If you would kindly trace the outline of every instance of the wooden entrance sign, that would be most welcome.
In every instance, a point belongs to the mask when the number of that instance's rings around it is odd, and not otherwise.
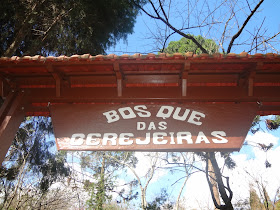
[[[149,104],[123,105],[125,104],[78,104],[74,105],[57,105],[51,106],[51,112],[58,150],[99,150],[122,151],[218,151],[231,151],[240,150],[249,129],[258,109],[257,104],[165,104],[161,105]]]
[[[48,116],[53,118],[56,137],[60,139],[70,140],[76,134],[72,140],[77,144],[81,142],[84,149],[103,149],[114,150],[121,149],[146,151],[155,150],[165,151],[170,149],[178,151],[190,151],[203,149],[212,150],[219,148],[223,150],[239,150],[255,113],[265,115],[280,114],[280,55],[271,53],[250,55],[246,53],[234,54],[195,55],[192,53],[178,54],[172,55],[165,54],[131,55],[102,55],[92,56],[88,54],[80,55],[52,57],[35,56],[13,57],[0,57],[0,97],[5,100],[0,110],[0,161],[1,163],[15,135],[16,129],[24,116]],[[105,113],[113,110],[117,112],[120,120],[109,123]],[[165,119],[156,116],[163,106],[167,107],[162,114],[170,112],[170,117]],[[100,138],[100,144],[87,146],[87,144],[97,144],[95,138]],[[151,113],[150,117],[140,117],[146,114]],[[146,140],[150,140],[150,144],[144,144]],[[198,126],[193,122],[202,122]],[[258,111],[256,103],[260,105]],[[130,119],[123,119],[129,115]],[[77,145],[70,149],[77,149]],[[108,133],[114,133],[111,137]]]

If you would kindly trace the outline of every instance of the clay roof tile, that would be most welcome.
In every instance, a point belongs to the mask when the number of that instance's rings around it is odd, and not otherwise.
[[[99,55],[93,56],[89,54],[67,56],[63,55],[57,57],[51,56],[45,57],[40,55],[17,57],[19,56],[7,57],[1,57],[0,60],[1,63],[5,63],[12,62],[10,63],[29,62],[69,62],[90,61],[97,60],[95,61],[102,60],[111,60],[120,59],[124,60],[128,59],[137,60],[144,60],[146,59],[151,60],[155,59],[159,60],[186,59],[196,60],[213,59],[238,59],[242,60],[251,59],[280,59],[280,54],[269,53],[265,54],[258,53],[251,55],[246,52],[241,52],[240,54],[230,53],[225,55],[221,53],[215,53],[211,55],[207,54],[202,54],[198,55],[191,52],[187,52],[183,54],[179,53],[170,54],[164,53],[156,54],[152,53],[146,54],[141,54],[137,53],[133,55],[124,54],[119,56],[114,54],[104,55]]]

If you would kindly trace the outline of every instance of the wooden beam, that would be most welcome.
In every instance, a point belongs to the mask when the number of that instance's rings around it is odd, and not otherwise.
[[[0,163],[1,165],[9,148],[20,125],[24,118],[25,113],[23,107],[21,107],[23,100],[24,92],[20,91],[16,91],[18,92],[11,92],[5,101],[1,108],[0,117],[1,121],[0,122]]]

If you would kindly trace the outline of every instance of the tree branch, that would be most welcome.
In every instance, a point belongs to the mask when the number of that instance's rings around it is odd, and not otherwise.
[[[264,1],[265,0],[260,0],[260,2],[258,3],[254,9],[255,10],[252,10],[250,14],[244,22],[242,26],[239,30],[232,38],[228,47],[227,52],[228,53],[230,53],[232,47],[234,42],[240,35],[247,24],[251,18],[255,13],[257,10],[261,5]]]
[[[159,0],[160,7],[162,12],[163,12],[164,18],[165,16],[166,21],[168,21],[168,18],[166,14],[164,9],[163,8],[163,4],[162,6],[161,0]],[[150,0],[150,2],[151,2],[151,1]]]
[[[212,23],[208,23],[203,25],[197,26],[193,26],[184,28],[178,29],[179,31],[191,29],[206,27],[206,26],[220,23],[222,22],[210,22]],[[162,46],[161,52],[164,52],[164,50],[166,47],[165,48],[168,39],[173,35],[178,32],[174,31],[173,32],[166,36],[166,37],[164,41],[163,48]]]
[[[265,43],[266,43],[280,34],[280,32],[277,33],[271,37],[265,40],[264,40],[259,44],[253,48],[248,51],[249,54],[251,52],[259,46]]]
[[[42,39],[42,43],[46,38],[47,36],[49,31],[55,26],[57,22],[61,20],[63,16],[65,16],[74,8],[71,8],[67,13],[63,11],[54,19],[52,23],[49,27],[44,33],[44,37]]]
[[[224,42],[225,35],[227,27],[229,22],[235,15],[235,14],[232,10],[232,14],[225,24],[224,31],[223,31],[220,43],[220,45],[224,54],[225,54],[225,51],[223,46]]]
[[[149,13],[143,8],[138,4],[133,1],[135,5],[151,18],[160,20],[165,24],[171,29],[178,34],[184,37],[193,41],[202,52],[208,54],[207,50],[204,48],[202,46],[193,36],[186,34],[177,29],[173,26],[172,26],[168,20],[168,19],[166,20],[160,16],[156,8],[155,7],[154,3],[150,0],[149,1],[155,12],[157,16],[152,15]],[[165,13],[164,11],[161,12]]]
[[[9,57],[11,57],[15,52],[24,38],[25,38],[32,26],[30,22],[30,21],[34,16],[35,12],[39,6],[40,6],[46,1],[44,0],[41,2],[37,2],[33,5],[31,10],[24,20],[22,25],[16,35],[13,41],[7,49],[4,54],[4,56]]]

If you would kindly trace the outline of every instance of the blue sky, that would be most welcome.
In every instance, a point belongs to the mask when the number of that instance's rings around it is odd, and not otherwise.
[[[249,183],[257,184],[254,182],[258,179],[264,182],[270,196],[273,198],[276,192],[276,188],[280,186],[280,169],[278,161],[280,158],[280,143],[279,138],[280,134],[280,130],[272,132],[268,130],[262,121],[260,131],[254,135],[249,132],[247,138],[252,144],[261,143],[267,144],[272,143],[275,145],[272,150],[266,153],[256,147],[248,146],[243,146],[239,152],[232,153],[233,158],[238,166],[233,170],[223,169],[224,175],[229,176],[232,189],[234,193],[233,201],[236,202],[241,199],[248,199],[249,193]],[[164,29],[164,25],[152,20],[142,13],[138,15],[133,34],[129,35],[126,41],[121,40],[116,46],[107,50],[106,54],[118,54],[116,55],[140,53],[144,54],[151,53],[157,53],[160,41],[155,42],[154,35],[159,33],[158,27]],[[181,198],[184,199],[184,203],[188,209],[194,208],[201,209],[213,208],[212,202],[204,173],[200,172],[191,175],[185,187]],[[263,3],[257,16],[251,19],[250,23],[245,29],[247,36],[250,31],[255,31],[260,24],[264,21],[261,31],[266,33],[268,37],[280,31],[280,19],[279,15],[280,7],[280,0],[270,0]],[[179,190],[183,182],[182,180],[173,185],[171,185],[185,174],[177,172],[172,174],[165,170],[158,169],[149,186],[147,192],[147,197],[148,201],[152,201],[155,197],[159,195],[162,188],[166,188],[170,196],[170,200],[176,201]],[[136,153],[139,160],[136,169],[144,184],[146,179],[145,176],[150,168],[144,153]],[[214,35],[221,33],[222,28],[217,28],[209,33],[203,30],[191,30],[187,33],[198,35],[207,35],[206,38],[220,39]],[[118,181],[120,185],[135,177],[128,169],[126,174],[122,174]],[[179,1],[180,3],[173,7],[173,11],[178,14],[179,9],[184,8],[183,1]],[[232,52],[239,53],[249,48],[241,45],[240,47],[235,47]],[[237,19],[241,24],[248,10],[240,14]],[[171,19],[172,23],[181,24],[177,21],[181,19],[182,15],[176,15],[175,19]],[[265,168],[265,163],[266,159],[272,163],[272,168]],[[137,210],[140,205],[140,200],[133,202]],[[179,40],[181,36],[175,35],[169,40]],[[218,161],[221,167],[223,164],[223,159],[218,157]],[[232,34],[236,33],[237,28],[233,24]],[[279,52],[279,43],[274,43]],[[203,167],[203,162],[196,163]],[[238,2],[238,0],[231,0],[230,2]],[[217,1],[207,1],[211,3]],[[246,35],[242,39],[246,39]],[[269,48],[268,51],[273,49]]]
[[[280,131],[269,131],[266,127],[264,121],[261,124],[261,130],[254,135],[249,132],[247,138],[252,144],[261,143],[268,144],[272,142],[275,145],[272,150],[266,153],[256,147],[248,146],[243,146],[239,152],[235,152],[231,155],[237,164],[237,168],[231,171],[225,169],[223,173],[230,177],[232,188],[234,192],[234,202],[243,199],[248,198],[249,194],[249,184],[254,182],[253,178],[260,179],[264,182],[270,196],[274,197],[276,190],[276,186],[280,187],[280,178],[279,163],[277,162],[280,158],[280,140],[279,142]],[[118,54],[116,55],[140,53],[142,54],[153,53],[157,53],[159,41],[155,42],[154,35],[159,33],[158,27],[165,28],[161,23],[151,19],[143,13],[137,17],[137,21],[134,29],[134,33],[128,36],[127,41],[121,41],[115,46],[107,50],[107,54]],[[243,40],[250,39],[250,33],[257,31],[259,26],[262,25],[259,34],[265,33],[265,38],[271,37],[280,31],[280,0],[270,0],[263,3],[258,12],[250,21],[244,30],[244,34],[237,41],[241,43]],[[213,207],[204,173],[198,173],[190,177],[184,190],[183,196],[189,208],[194,208],[201,209],[208,208],[209,206]],[[177,174],[163,173],[159,170],[148,189],[147,195],[150,200],[159,194],[162,187],[167,187],[171,199],[176,200],[177,194],[182,182],[178,182],[176,185],[170,186],[183,174],[175,173]],[[196,35],[202,35],[215,40],[220,40],[215,35],[221,35],[222,28],[218,28],[208,33],[204,30],[191,30],[187,32]],[[179,9],[184,8],[183,1],[172,1],[172,3],[177,2],[181,2],[172,10],[170,14],[177,14],[177,18],[171,19],[172,24],[179,25],[183,15],[178,15]],[[278,54],[280,50],[279,39],[275,39],[276,42],[272,42],[274,49],[269,46],[264,53],[273,52]],[[239,14],[236,19],[240,24],[244,21],[249,11],[240,7]],[[148,168],[146,162],[139,161],[137,171],[144,173]],[[232,52],[237,53],[244,51],[248,51],[249,46],[241,45],[233,48]],[[233,26],[228,28],[232,34],[236,33],[238,29],[232,22]],[[272,168],[265,168],[264,163],[267,158],[272,164]],[[182,36],[174,35],[168,41],[179,40]],[[227,2],[245,2],[236,0]],[[207,1],[211,4],[217,1]],[[150,10],[149,5],[144,8]],[[218,160],[222,165],[222,159]],[[141,154],[139,154],[140,160],[145,158],[140,158]],[[199,4],[204,1],[199,1]],[[256,53],[253,50],[252,54]]]
[[[153,20],[146,15],[142,11],[142,13],[138,15],[133,34],[129,35],[127,41],[120,40],[115,47],[112,47],[105,52],[108,54],[115,54],[119,55],[126,54],[143,53],[141,54],[153,53],[157,53],[156,46],[155,42],[153,38],[153,34],[158,34],[159,26],[161,29],[165,29],[165,25],[158,21]],[[279,11],[280,11],[280,0],[269,0],[264,2],[261,6],[258,11],[253,17],[247,25],[244,30],[245,38],[247,38],[250,32],[257,30],[257,27],[261,25],[262,21],[264,20],[263,26],[259,33],[265,32],[267,36],[271,36],[276,33],[280,31]],[[170,13],[170,16],[175,18],[170,18],[170,22],[174,25],[180,26],[182,20],[181,15],[178,19],[178,15],[173,15],[182,12],[186,12],[186,7],[183,2],[184,1],[172,1],[172,4],[177,5],[171,8],[173,8]],[[193,29],[186,32],[188,33],[198,35],[206,36],[208,38],[216,39],[220,38],[220,34],[215,32],[223,30],[223,28],[217,29],[212,28],[213,33],[208,34],[204,28],[201,30]],[[238,16],[238,20],[240,25],[246,18],[245,14],[250,13],[247,9],[244,13],[239,11]],[[243,45],[233,48],[232,52],[239,53],[248,48]],[[171,36],[170,41],[175,41],[179,40],[182,36],[174,34],[176,35]],[[230,34],[233,34],[237,32],[236,26],[232,22],[233,28]],[[214,4],[214,2],[218,2],[220,1],[210,0],[208,4]],[[151,11],[150,5],[146,5],[145,8],[150,11]],[[218,16],[217,15],[217,22],[224,17]],[[231,2],[246,2],[244,1],[232,0]],[[198,4],[202,4],[204,2],[200,0]],[[190,25],[195,25],[197,24],[191,22]],[[248,2],[259,2],[257,1],[252,1],[252,0]],[[268,51],[272,51],[271,47]],[[245,39],[244,38],[243,34],[241,38]],[[185,10],[180,10],[181,8],[185,9]],[[186,18],[184,15],[182,18]],[[222,23],[221,26],[225,26]],[[243,5],[244,7],[247,5]],[[279,44],[278,47],[279,50]]]

